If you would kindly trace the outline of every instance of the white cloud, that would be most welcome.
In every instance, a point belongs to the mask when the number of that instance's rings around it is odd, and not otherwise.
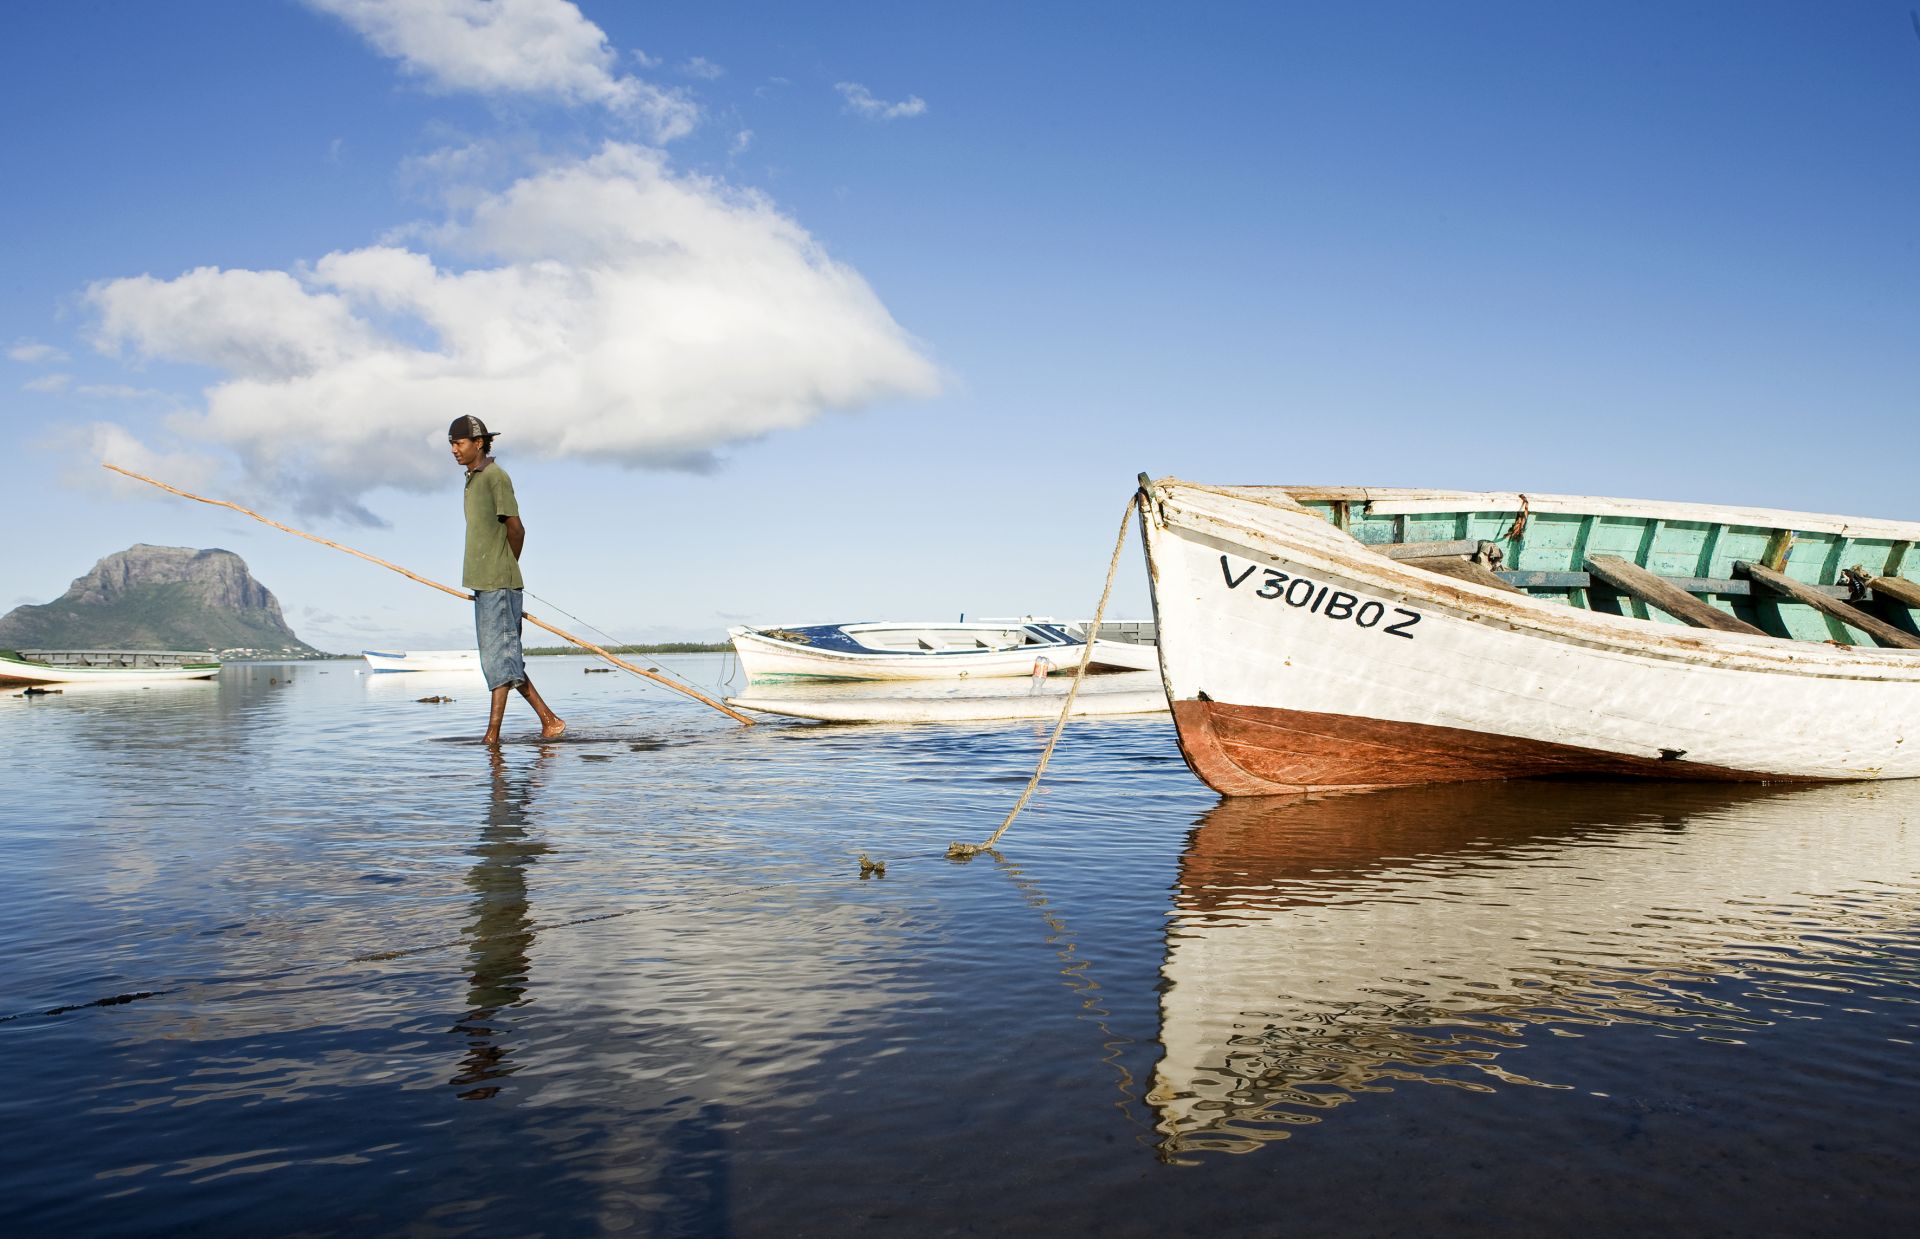
[[[482,197],[477,187],[505,183],[537,153],[516,148],[513,144],[486,138],[472,139],[458,138],[458,145],[448,145],[401,159],[395,180],[407,196],[451,209],[471,206]],[[389,231],[384,240],[403,240],[418,231],[418,225],[409,225]]]
[[[736,133],[729,147],[729,154],[735,156],[742,154],[750,147],[754,136],[753,131],[749,129],[742,129]]]
[[[140,275],[90,288],[102,347],[217,367],[228,376],[207,390],[205,413],[170,421],[180,432],[236,451],[251,480],[306,508],[367,517],[359,498],[381,486],[428,490],[444,480],[444,423],[459,411],[483,416],[514,452],[655,467],[710,468],[719,449],[842,410],[937,391],[939,374],[855,270],[833,261],[803,228],[760,196],[705,178],[673,174],[657,150],[612,142],[593,157],[530,175],[421,237],[417,249],[390,244],[331,254],[295,272],[198,269],[168,281]]]
[[[33,379],[23,384],[24,390],[40,393],[58,393],[66,390],[71,382],[72,376],[65,373],[51,373]]]
[[[69,357],[64,351],[54,346],[34,341],[20,340],[8,350],[7,356],[13,361],[30,364],[67,361]]]
[[[76,436],[85,443],[85,451],[79,454],[90,464],[69,474],[68,482],[89,488],[104,483],[113,491],[124,496],[151,499],[159,493],[144,483],[98,469],[99,463],[108,463],[161,480],[184,489],[198,490],[215,481],[219,471],[218,464],[203,455],[186,452],[162,452],[153,450],[123,427],[108,423],[94,423]]]
[[[873,96],[863,84],[839,81],[835,86],[845,100],[845,111],[875,119],[888,120],[918,116],[926,112],[928,105],[919,97],[911,96],[904,101],[891,103]]]
[[[681,71],[691,77],[706,80],[715,80],[724,76],[726,71],[723,67],[705,58],[696,56],[683,63]]]
[[[95,343],[106,352],[129,346],[141,353],[211,366],[244,378],[281,379],[313,373],[365,352],[378,339],[372,327],[359,319],[341,296],[314,293],[291,273],[203,268],[166,281],[144,276],[95,283],[87,297],[101,315]]]
[[[394,58],[435,89],[486,94],[520,93],[552,97],[568,103],[599,105],[646,122],[656,141],[670,141],[693,130],[698,108],[683,95],[614,71],[617,55],[608,45],[605,33],[567,0],[304,0],[311,7],[342,19],[381,53]]]

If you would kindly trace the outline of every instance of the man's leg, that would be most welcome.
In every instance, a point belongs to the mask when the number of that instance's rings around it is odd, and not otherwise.
[[[520,623],[519,590],[490,590],[475,592],[476,633],[482,670],[490,693],[488,725],[482,743],[498,745],[509,690],[525,675],[518,637]]]
[[[509,694],[509,686],[503,685],[492,690],[490,697],[488,726],[482,742],[488,745],[497,746],[500,739],[500,731]]]
[[[540,720],[543,738],[556,739],[566,731],[566,723],[550,709],[538,693],[529,677],[523,677],[518,687],[521,694],[535,711]],[[496,691],[496,699],[503,703],[505,690]]]
[[[526,673],[522,643],[522,590],[506,591],[508,623],[503,634],[508,666],[512,677],[509,685],[517,688],[535,711],[541,724],[543,738],[555,739],[565,732],[566,725],[547,705],[538,693]],[[500,690],[500,697],[504,702],[504,690]]]

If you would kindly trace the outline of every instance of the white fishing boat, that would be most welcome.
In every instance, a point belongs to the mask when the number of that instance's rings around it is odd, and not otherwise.
[[[479,651],[475,650],[412,651],[402,652],[363,651],[363,657],[373,672],[455,672],[470,671],[477,674],[480,670]]]
[[[1006,622],[871,622],[757,628],[737,627],[727,630],[748,679],[756,681],[786,678],[854,680],[905,680],[1010,677],[1073,672],[1080,662],[1086,641],[1060,624],[1042,619]],[[1153,647],[1096,639],[1090,670],[1140,670],[1154,667]]]
[[[1576,773],[1754,781],[1855,780],[1920,776],[1920,558],[1920,524],[1781,511],[1573,496],[1334,487],[1223,487],[1143,478],[1139,495],[1162,673],[1187,762],[1204,781],[1226,795],[1256,795]]]
[[[102,650],[25,650],[21,651],[0,651],[0,683],[32,685],[51,684],[137,684],[213,678],[219,674],[221,663],[206,652]]]

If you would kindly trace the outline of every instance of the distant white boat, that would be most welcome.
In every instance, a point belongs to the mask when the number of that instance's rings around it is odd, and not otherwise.
[[[363,655],[372,671],[379,672],[466,671],[479,672],[480,668],[478,649],[471,650],[414,651],[400,652],[363,651]]]
[[[134,684],[212,678],[219,673],[221,664],[205,652],[97,650],[32,650],[0,652],[0,684]]]
[[[749,680],[796,678],[855,680],[904,680],[1013,677],[1074,671],[1085,648],[1085,640],[1052,621],[1032,620],[1007,622],[870,622],[762,628],[738,627],[727,630]],[[1157,667],[1154,647],[1096,639],[1090,670],[1145,670]]]

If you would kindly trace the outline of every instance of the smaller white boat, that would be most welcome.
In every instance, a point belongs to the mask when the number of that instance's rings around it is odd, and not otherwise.
[[[871,622],[759,628],[737,627],[727,630],[748,679],[755,681],[788,678],[855,680],[903,680],[1013,677],[1074,672],[1087,642],[1058,623],[1042,620],[1002,622]],[[1158,668],[1154,647],[1096,639],[1090,671],[1143,670]]]
[[[221,663],[204,652],[100,650],[29,650],[21,651],[0,651],[0,684],[135,684],[211,678],[219,674]]]
[[[363,656],[373,672],[415,672],[480,671],[479,652],[475,650],[412,651],[403,652],[363,651]]]

